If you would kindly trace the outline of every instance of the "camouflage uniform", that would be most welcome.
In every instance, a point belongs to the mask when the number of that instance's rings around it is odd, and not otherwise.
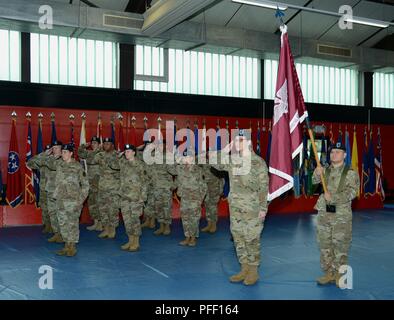
[[[207,186],[204,180],[202,168],[198,165],[194,164],[188,165],[181,164],[169,169],[171,174],[176,176],[175,184],[178,189],[177,192],[181,199],[180,211],[184,233],[185,237],[199,237],[199,222],[201,215],[201,206],[207,191]]]
[[[47,174],[48,168],[44,166],[40,166],[38,165],[37,156],[33,156],[27,163],[28,167],[35,170],[39,170],[40,176],[40,181],[39,190],[40,194],[39,199],[39,205],[42,211],[42,220],[44,225],[50,225],[50,217],[48,212],[47,199],[47,195],[45,189],[45,188],[47,181]]]
[[[250,171],[245,175],[234,175],[233,170],[242,166],[234,163],[211,165],[216,169],[228,171],[231,189],[228,198],[230,210],[230,228],[234,241],[239,262],[243,265],[256,266],[260,266],[260,237],[263,227],[263,222],[259,217],[259,211],[267,212],[268,176],[268,171],[264,160],[251,151],[250,159],[251,163]]]
[[[217,222],[218,216],[217,212],[218,208],[218,203],[223,192],[223,188],[224,184],[222,178],[216,176],[212,171],[211,166],[207,165],[202,165],[205,181],[208,189],[207,190],[206,199],[205,197],[206,218],[208,221]]]
[[[100,151],[98,150],[87,150],[86,145],[81,145],[78,149],[78,154],[80,158],[85,160],[87,165],[88,170],[87,170],[90,188],[89,189],[88,203],[89,213],[92,219],[96,220],[100,220],[99,210],[98,205],[98,188],[100,172],[98,164],[94,163],[94,159],[95,155]]]
[[[320,248],[320,256],[321,268],[327,273],[337,273],[341,265],[346,265],[348,260],[348,252],[350,247],[352,235],[352,217],[351,202],[356,197],[359,187],[359,177],[357,172],[351,169],[347,173],[342,190],[338,190],[339,185],[345,165],[336,168],[331,165],[329,179],[326,181],[328,190],[333,198],[329,204],[336,206],[336,213],[331,213],[326,211],[326,201],[323,194],[321,194],[314,208],[318,210],[317,221],[317,237]],[[312,179],[313,184],[321,183],[321,178],[315,172]],[[326,174],[327,169],[323,170]]]
[[[119,171],[115,170],[110,167],[110,163],[116,159],[117,155],[116,151],[107,152],[101,151],[94,156],[92,163],[99,164],[99,168],[100,174],[98,186],[98,199],[100,219],[104,226],[117,227],[119,223],[119,219],[118,215],[120,206],[119,203]]]
[[[153,191],[154,205],[155,213],[159,223],[170,225],[172,222],[172,191],[174,188],[174,182],[173,178],[168,171],[171,167],[171,165],[167,165],[166,162],[165,154],[163,154],[163,164],[154,164],[146,167],[153,183]]]
[[[56,181],[55,183],[56,175],[56,167],[52,164],[52,160],[56,161],[54,162],[62,161],[61,156],[60,158],[56,158],[52,155],[49,156],[44,152],[38,155],[34,156],[31,160],[35,164],[40,167],[45,167],[47,168],[45,176],[46,176],[45,186],[45,190],[47,198],[47,206],[51,224],[53,230],[55,234],[59,233],[60,229],[59,228],[59,224],[57,214],[56,199],[53,194],[56,187]],[[48,166],[51,162],[51,167]]]
[[[120,170],[120,184],[119,193],[121,201],[121,210],[127,234],[130,236],[141,236],[141,226],[139,218],[142,214],[144,201],[146,200],[147,192],[147,185],[145,167],[143,163],[138,159],[128,161],[123,155],[122,157],[113,159],[110,164],[110,167],[115,170]]]
[[[61,160],[57,162],[53,157],[47,162],[51,170],[56,169],[55,184],[56,186],[52,196],[56,199],[57,214],[61,236],[66,243],[78,243],[79,239],[79,219],[83,205],[89,191],[89,184],[88,179],[85,175],[81,164],[73,159],[69,164]]]

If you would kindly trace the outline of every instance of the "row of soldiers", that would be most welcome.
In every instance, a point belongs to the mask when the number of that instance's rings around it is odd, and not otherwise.
[[[241,266],[240,272],[230,277],[230,282],[242,282],[246,285],[253,285],[258,281],[259,275],[261,236],[267,211],[268,177],[268,169],[263,159],[254,153],[250,139],[245,138],[243,130],[239,130],[238,136],[220,152],[208,152],[208,158],[215,156],[219,158],[218,164],[194,165],[194,154],[189,151],[185,153],[175,165],[167,164],[165,160],[165,146],[161,145],[153,149],[153,155],[162,156],[162,163],[146,164],[135,146],[127,144],[121,153],[115,151],[111,138],[105,138],[102,148],[97,137],[93,137],[90,143],[79,147],[78,156],[85,161],[85,170],[73,157],[73,146],[56,143],[43,153],[36,156],[28,161],[29,168],[41,170],[41,204],[46,232],[51,227],[54,234],[48,241],[53,242],[65,242],[65,247],[56,253],[60,255],[72,256],[76,255],[76,244],[79,239],[79,219],[84,201],[88,199],[89,212],[95,223],[88,229],[101,231],[98,237],[114,239],[119,221],[118,213],[120,207],[129,241],[121,247],[125,250],[138,251],[142,226],[154,228],[157,220],[160,226],[154,233],[158,235],[169,235],[171,231],[172,196],[175,189],[181,199],[181,216],[185,239],[179,243],[185,246],[195,246],[199,233],[198,227],[201,214],[201,206],[204,201],[207,213],[208,225],[202,231],[216,232],[217,204],[222,191],[222,179],[218,176],[217,171],[228,171],[231,189],[228,199],[230,211],[230,227],[238,259]],[[334,282],[339,286],[340,276],[339,272],[340,266],[346,264],[351,240],[351,229],[352,219],[351,202],[356,196],[359,185],[358,174],[344,164],[347,149],[340,143],[333,146],[330,152],[331,164],[328,168],[316,168],[313,178],[314,183],[321,183],[324,174],[327,179],[327,191],[321,195],[316,205],[318,211],[317,224],[317,236],[320,247],[321,266],[325,274],[317,280],[318,284],[324,285]],[[243,161],[227,162],[221,161],[234,147],[240,157],[250,163],[248,170],[242,172]],[[143,213],[145,220],[141,226],[140,217]]]

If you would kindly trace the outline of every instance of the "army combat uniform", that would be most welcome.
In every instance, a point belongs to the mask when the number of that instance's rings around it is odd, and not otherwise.
[[[102,151],[97,153],[94,157],[92,161],[93,164],[98,164],[100,173],[98,188],[98,199],[100,219],[104,227],[104,231],[98,236],[101,238],[114,238],[116,233],[116,228],[119,224],[119,207],[120,209],[119,200],[119,171],[112,169],[110,165],[118,155],[114,149],[113,151],[109,152]]]
[[[155,214],[161,226],[153,233],[156,235],[169,235],[171,231],[170,226],[172,222],[172,190],[174,190],[174,182],[173,178],[168,171],[171,166],[166,164],[165,152],[163,155],[163,164],[156,164],[148,165],[147,168],[150,177],[153,182],[153,188],[152,192],[153,194]]]
[[[218,203],[223,192],[224,183],[222,178],[215,175],[214,170],[210,165],[202,165],[205,180],[207,187],[207,192],[205,200],[206,218],[208,222],[207,226],[200,231],[204,232],[208,232],[212,233],[216,232],[216,225],[218,218]]]
[[[233,170],[241,167],[241,164],[233,163],[224,164],[220,163],[218,165],[212,164],[215,169],[228,171],[231,189],[228,198],[230,213],[230,229],[233,237],[237,255],[241,266],[241,272],[231,277],[229,281],[236,282],[244,281],[244,284],[249,285],[254,284],[258,279],[258,268],[260,264],[260,237],[263,227],[263,221],[259,216],[260,211],[267,212],[268,176],[268,171],[264,160],[251,151],[250,155],[243,161],[250,161],[251,166],[249,172],[239,175],[235,175]],[[218,158],[223,158],[223,155]]]
[[[49,233],[53,231],[51,225],[50,217],[49,215],[47,203],[47,195],[45,189],[45,188],[47,181],[47,174],[48,168],[45,166],[40,166],[38,165],[37,156],[33,156],[27,163],[27,166],[32,169],[37,170],[39,170],[40,175],[39,194],[39,202],[38,204],[42,211],[42,219],[44,226],[43,234],[44,233]]]
[[[332,282],[338,282],[339,269],[341,265],[347,265],[348,259],[348,252],[350,247],[352,235],[352,211],[351,206],[352,200],[356,197],[359,187],[359,177],[357,172],[344,164],[338,167],[330,166],[324,169],[324,174],[328,190],[332,197],[331,203],[327,203],[323,194],[321,194],[314,208],[318,210],[317,221],[317,237],[320,248],[320,256],[321,268],[327,274],[318,280],[318,284],[326,284]],[[312,182],[316,184],[321,182],[321,178],[315,172],[312,178]]]
[[[87,145],[81,145],[78,149],[78,154],[80,158],[86,161],[88,178],[90,187],[89,192],[88,201],[88,205],[89,213],[91,217],[94,221],[94,225],[87,228],[90,230],[102,231],[102,224],[100,218],[98,202],[98,190],[100,171],[99,165],[96,163],[94,163],[94,159],[95,155],[99,152],[99,149],[95,150],[87,150]]]
[[[56,187],[56,181],[55,183],[56,175],[56,171],[55,167],[52,163],[53,159],[55,162],[62,161],[61,157],[56,158],[52,155],[48,156],[45,152],[43,152],[33,157],[30,161],[32,165],[40,167],[40,168],[45,167],[45,184],[44,189],[46,194],[48,215],[49,215],[51,226],[54,233],[54,236],[47,240],[50,242],[55,242],[60,243],[64,240],[61,238],[58,219],[57,214],[56,199],[54,196],[54,191]],[[51,167],[49,167],[49,162],[51,162]]]
[[[55,183],[56,186],[53,195],[56,200],[57,214],[59,225],[59,230],[65,243],[65,248],[56,253],[60,255],[74,256],[76,252],[75,244],[79,242],[79,219],[84,202],[88,195],[89,189],[89,183],[87,178],[80,163],[73,159],[68,163],[62,160],[58,161],[53,157],[46,162],[51,170],[56,170]],[[70,145],[69,150],[70,152],[72,150]]]
[[[199,235],[199,221],[201,217],[201,206],[207,191],[207,186],[204,180],[202,168],[198,165],[194,164],[179,164],[168,169],[171,174],[176,176],[175,185],[178,189],[178,194],[181,198],[180,209],[181,216],[184,234],[186,239],[179,244],[183,245],[196,246],[196,239]]]
[[[110,164],[111,169],[120,170],[120,185],[119,192],[121,204],[121,210],[126,230],[129,240],[121,249],[132,251],[137,251],[139,248],[139,238],[141,234],[141,225],[139,217],[142,215],[144,202],[146,198],[147,181],[144,164],[140,160],[136,158],[133,160],[127,160],[123,155],[119,158],[114,158]]]

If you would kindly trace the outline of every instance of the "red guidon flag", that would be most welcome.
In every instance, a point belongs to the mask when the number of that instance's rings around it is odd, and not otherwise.
[[[21,161],[18,148],[16,132],[16,117],[13,116],[11,132],[10,144],[8,156],[7,186],[6,195],[7,202],[13,209],[19,205],[23,202],[23,189],[21,171]]]
[[[276,93],[274,103],[274,110],[272,130],[272,138],[269,167],[270,178],[268,200],[271,201],[293,187],[293,159],[302,152],[303,146],[301,123],[305,120],[308,115],[305,105],[294,62],[289,43],[286,24],[280,28],[282,32],[281,39],[281,46],[276,87]]]

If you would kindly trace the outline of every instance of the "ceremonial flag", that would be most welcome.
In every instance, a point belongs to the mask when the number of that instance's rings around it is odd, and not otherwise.
[[[367,156],[367,165],[366,167],[368,175],[368,179],[365,183],[365,194],[368,195],[372,195],[375,193],[376,187],[376,176],[375,169],[374,156],[375,158],[374,151],[374,146],[372,136],[372,130],[370,134],[370,139]]]
[[[112,120],[110,125],[111,127],[111,137],[114,147],[116,147],[115,136],[115,125],[113,121]]]
[[[135,126],[136,118],[133,116],[131,120],[131,124],[130,135],[129,134],[130,139],[130,143],[135,146],[137,146],[137,139],[136,130]],[[146,128],[145,129],[146,131]]]
[[[220,131],[219,133],[220,128],[218,124],[216,128],[216,145],[215,147],[217,151],[221,150],[222,149],[221,144],[221,140]]]
[[[28,114],[27,121],[27,128],[26,149],[25,174],[25,204],[30,204],[34,203],[35,197],[33,187],[33,180],[34,182],[33,174],[31,169],[27,167],[27,163],[32,157],[32,138],[30,114]]]
[[[202,136],[201,151],[204,154],[206,151],[206,146],[207,142],[206,135],[206,128],[205,119],[203,122]]]
[[[366,129],[364,131],[364,143],[363,147],[362,164],[361,186],[362,189],[361,189],[364,194],[366,189],[366,183],[367,185],[369,179],[368,166],[368,158],[367,154],[368,150],[368,139]]]
[[[72,114],[70,117],[70,144],[74,147],[75,147],[74,132],[74,117]]]
[[[323,137],[321,141],[321,147],[320,164],[321,162],[322,166],[325,166],[327,162],[327,155],[328,151],[326,145],[327,147],[327,142],[326,137]]]
[[[349,132],[346,130],[345,134],[345,138],[346,154],[345,163],[346,165],[351,166],[352,160],[351,153],[350,140],[349,136]]]
[[[258,154],[261,158],[262,157],[260,144],[261,136],[261,130],[259,126],[258,126],[257,131],[257,135],[256,150],[257,156]]]
[[[0,162],[0,204],[3,202],[4,198],[4,187],[2,177],[2,171],[1,160]]]
[[[227,198],[230,192],[230,186],[229,175],[227,171],[224,178],[223,193],[223,197],[226,198]],[[229,127],[228,121],[226,119],[226,129],[227,135],[225,143],[226,145],[230,142],[228,141],[230,136]],[[221,142],[221,139],[220,140]]]
[[[385,198],[385,194],[383,186],[383,176],[382,157],[382,153],[381,140],[380,129],[378,129],[377,140],[377,150],[376,155],[374,160],[375,164],[376,178],[376,193],[380,195],[382,200],[382,202]]]
[[[359,174],[358,156],[358,152],[357,139],[356,130],[354,130],[353,137],[352,155],[351,160],[351,168]],[[360,195],[360,187],[357,194],[358,198]]]
[[[51,116],[51,144],[53,145],[57,140],[56,128],[55,123],[55,117],[53,113]]]
[[[272,137],[272,132],[270,127],[268,134],[268,140],[266,154],[266,162],[267,166],[269,166],[270,158],[271,149]]]
[[[98,115],[97,127],[97,131],[96,134],[99,140],[100,140],[100,144],[104,143],[103,142],[102,129],[102,121],[100,113]]]
[[[39,206],[40,194],[40,171],[38,170],[33,170],[34,172],[34,190],[35,194],[36,204],[37,208]],[[37,141],[36,154],[40,154],[43,150],[43,146],[42,127],[42,122],[41,117],[39,117],[38,128]]]
[[[339,131],[337,142],[342,144],[343,143],[342,138],[342,132],[340,128]]]
[[[21,176],[20,163],[20,159],[17,141],[16,130],[16,115],[13,115],[10,142],[8,158],[7,188],[6,195],[7,202],[11,207],[15,208],[23,202],[23,189]]]
[[[194,136],[195,142],[194,140],[195,150],[195,155],[198,155],[199,153],[199,143],[198,128],[197,124],[195,124],[194,129]]]
[[[272,137],[271,150],[269,162],[269,169],[270,175],[268,201],[270,201],[292,188],[294,183],[293,174],[293,161],[302,151],[303,146],[302,133],[302,124],[308,115],[305,105],[290,46],[287,31],[287,25],[281,26],[281,46],[276,89],[272,131]]]

